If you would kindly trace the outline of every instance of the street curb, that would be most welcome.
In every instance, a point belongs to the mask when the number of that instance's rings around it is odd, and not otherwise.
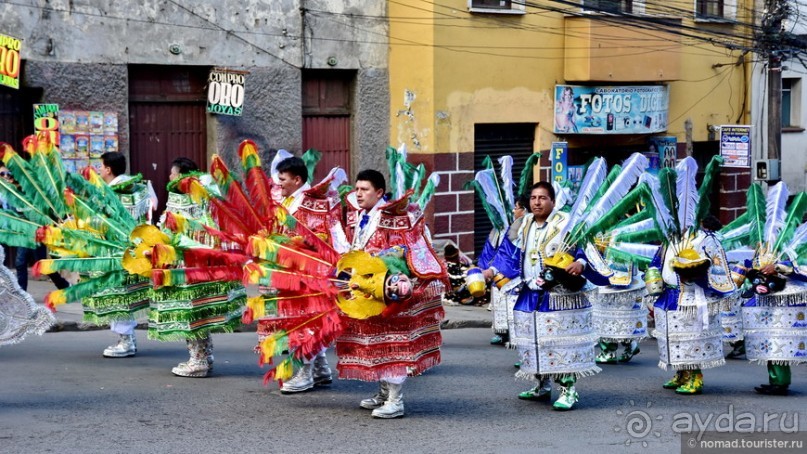
[[[483,320],[444,320],[441,325],[441,329],[451,329],[474,328],[492,328],[492,322]]]
[[[95,325],[81,322],[69,321],[58,321],[47,331],[48,333],[105,330],[109,329],[109,325]],[[492,324],[490,321],[480,320],[444,320],[441,324],[441,329],[445,330],[450,329],[475,328],[491,328]],[[234,332],[257,332],[257,323],[248,325],[242,325],[234,330]],[[136,328],[139,330],[147,330],[147,323],[139,323]]]

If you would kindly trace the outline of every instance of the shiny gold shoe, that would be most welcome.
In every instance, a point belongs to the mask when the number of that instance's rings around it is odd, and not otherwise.
[[[684,371],[677,371],[673,378],[666,382],[663,386],[664,389],[676,389],[686,383],[689,378],[690,371],[682,370]]]
[[[703,387],[703,377],[702,373],[698,372],[693,372],[689,374],[689,378],[687,382],[676,388],[675,392],[679,394],[684,394],[688,395],[701,394]]]

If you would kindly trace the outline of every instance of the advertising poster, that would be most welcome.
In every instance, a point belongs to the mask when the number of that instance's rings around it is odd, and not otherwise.
[[[118,134],[106,134],[104,137],[104,152],[117,152],[119,147],[118,146]]]
[[[568,143],[564,142],[553,142],[551,148],[551,156],[552,170],[551,175],[552,181],[560,182],[568,180]]]
[[[75,124],[75,133],[89,133],[89,112],[85,111],[75,111],[74,113],[76,121]]]
[[[90,151],[89,158],[99,158],[105,151],[105,143],[104,136],[97,134],[92,134],[90,137]]]
[[[0,33],[0,85],[6,86],[15,89],[19,89],[19,78],[21,63],[20,50],[21,52],[21,40]]]
[[[245,89],[245,78],[247,73],[243,71],[235,71],[215,68],[210,71],[208,82],[207,112],[217,114],[238,116],[242,115]]]
[[[667,136],[663,137],[654,137],[649,140],[649,149],[648,158],[652,160],[651,155],[655,154],[657,157],[657,170],[666,167],[675,167],[677,160],[677,138],[674,136]]]
[[[102,134],[104,131],[104,112],[91,111],[89,114],[89,132],[92,134]]]
[[[69,110],[60,110],[59,115],[61,130],[61,145],[60,149],[63,160],[68,171],[78,171],[93,163],[97,163],[102,153],[119,151],[118,116],[117,112],[101,111]]]
[[[61,140],[59,132],[60,132],[59,113],[59,104],[33,104],[33,121],[35,133],[48,132],[50,136],[51,143],[58,146]]]
[[[651,134],[666,131],[667,125],[669,100],[668,87],[663,85],[633,86],[588,86],[556,85],[555,93],[554,134]]]
[[[751,162],[751,126],[747,125],[724,125],[720,127],[720,153],[724,160],[722,167],[746,168],[750,168]]]

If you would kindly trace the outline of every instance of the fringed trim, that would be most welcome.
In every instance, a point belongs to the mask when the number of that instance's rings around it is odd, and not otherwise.
[[[568,346],[573,346],[589,344],[595,345],[599,339],[598,334],[591,332],[593,333],[571,336],[566,335],[560,336],[555,336],[538,338],[536,343],[539,347]]]
[[[807,364],[807,360],[783,360],[779,359],[775,360],[757,359],[749,359],[749,363],[757,365],[766,365],[770,363],[774,365],[781,366],[794,366],[803,364]]]
[[[678,371],[681,370],[685,370],[708,369],[718,367],[725,365],[725,359],[721,358],[722,359],[698,363],[678,364],[669,364],[659,360],[658,367],[665,371],[670,370]]]
[[[232,292],[236,292],[236,296],[246,295],[246,291],[242,284],[238,282],[211,282],[185,286],[162,287],[153,291],[153,299],[155,302],[172,301],[190,301],[222,295],[227,295]]]
[[[430,309],[432,310],[422,313],[417,316],[407,316],[400,314],[388,317],[372,317],[367,319],[361,320],[344,317],[345,325],[345,332],[360,336],[376,336],[386,334],[414,332],[428,328],[439,327],[442,318],[443,310],[441,306]]]
[[[617,343],[625,341],[635,341],[640,342],[650,337],[646,335],[639,335],[637,336],[628,336],[616,338],[612,337],[603,337],[599,339],[603,342],[610,343]]]
[[[365,381],[368,382],[377,382],[383,379],[388,378],[406,376],[416,376],[420,375],[429,369],[438,365],[441,363],[441,356],[439,350],[428,353],[412,362],[394,362],[370,366],[356,363],[345,363],[341,357],[336,367],[338,371],[340,379]]]
[[[626,304],[641,301],[645,291],[644,287],[638,289],[618,291],[609,291],[605,292],[601,290],[599,291],[589,293],[589,299],[593,305],[610,303],[614,304]]]
[[[149,310],[149,322],[160,323],[183,322],[190,323],[215,317],[228,316],[235,314],[240,318],[241,310],[246,299],[242,298],[232,301],[223,300],[219,304],[202,306],[191,309],[164,311],[157,310],[153,308]]]
[[[584,370],[573,372],[554,373],[544,374],[538,374],[519,371],[514,374],[515,379],[536,382],[540,382],[541,379],[548,378],[552,380],[559,379],[572,375],[576,378],[589,377],[599,373],[603,370],[597,366],[593,366]]]
[[[553,311],[560,310],[582,309],[590,307],[590,302],[585,292],[581,291],[582,292],[568,293],[569,294],[549,292],[549,309]]]
[[[777,294],[777,293],[766,295],[756,295],[756,302],[758,306],[776,307],[795,306],[804,305],[807,300],[807,293],[803,292],[801,292],[794,294]]]
[[[189,331],[181,331],[163,332],[156,328],[149,326],[148,331],[148,339],[155,340],[163,342],[170,342],[190,340],[202,340],[206,339],[213,333],[232,333],[241,323],[237,320],[233,320],[226,324],[207,327],[201,329]]]
[[[692,319],[698,317],[698,306],[679,306],[676,311],[683,314],[686,319]],[[708,314],[710,318],[716,317],[721,311],[721,304],[718,302],[707,304]]]
[[[720,311],[724,311],[724,312],[733,310],[738,303],[741,299],[741,292],[737,291],[729,296],[720,300]]]
[[[101,314],[93,312],[88,312],[85,310],[82,321],[90,325],[103,326],[108,325],[112,322],[123,321],[130,321],[134,319],[142,318],[145,315],[147,307],[134,312],[118,311]]]

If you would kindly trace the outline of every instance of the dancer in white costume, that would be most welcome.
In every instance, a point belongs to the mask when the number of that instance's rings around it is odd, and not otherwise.
[[[55,318],[52,312],[42,305],[36,304],[31,295],[21,289],[13,273],[4,266],[0,265],[0,346],[21,342],[29,334],[42,334],[56,322]],[[6,257],[0,247],[0,263],[4,263]]]

